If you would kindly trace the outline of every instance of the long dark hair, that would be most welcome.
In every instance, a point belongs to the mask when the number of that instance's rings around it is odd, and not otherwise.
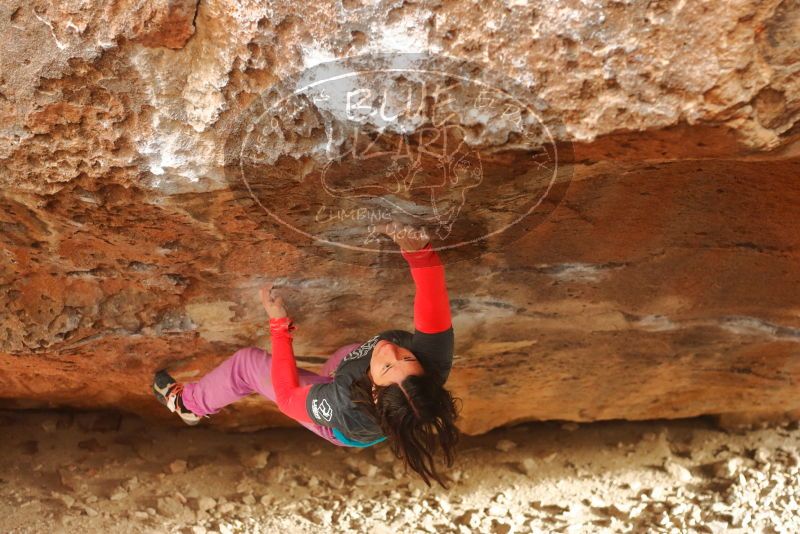
[[[373,403],[372,382],[366,371],[364,375],[353,381],[350,387],[351,401],[366,411],[381,428],[387,437],[394,455],[422,477],[427,486],[431,487],[430,478],[435,480],[445,489],[449,489],[436,469],[435,460],[437,448],[441,446],[446,467],[452,467],[455,459],[455,451],[460,435],[455,423],[458,416],[457,401],[434,375],[427,373],[420,375],[409,375],[399,385],[395,383],[388,386],[375,386],[378,401]]]

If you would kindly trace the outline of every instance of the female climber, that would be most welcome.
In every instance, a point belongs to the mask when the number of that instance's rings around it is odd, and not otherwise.
[[[447,468],[453,465],[459,433],[455,423],[458,416],[455,400],[444,386],[452,365],[454,338],[443,265],[428,239],[392,234],[410,268],[416,289],[414,304],[414,334],[401,330],[385,330],[364,342],[347,345],[337,350],[324,365],[320,375],[297,368],[292,347],[293,333],[297,328],[287,313],[282,298],[272,296],[272,285],[260,289],[261,302],[269,316],[272,354],[255,347],[241,349],[197,382],[179,384],[164,369],[155,373],[153,390],[159,401],[191,426],[248,394],[257,392],[274,401],[282,412],[337,446],[368,447],[387,439],[395,456],[420,475],[430,488],[431,478],[447,489],[435,465],[435,456],[440,446]]]

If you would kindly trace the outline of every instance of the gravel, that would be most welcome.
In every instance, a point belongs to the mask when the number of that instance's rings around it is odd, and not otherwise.
[[[725,431],[704,420],[629,423],[621,422],[573,425],[562,423],[522,425],[463,440],[454,467],[444,470],[450,489],[429,488],[409,473],[386,445],[360,450],[321,446],[317,438],[305,430],[275,430],[246,434],[226,434],[205,428],[162,428],[125,416],[118,430],[99,432],[87,428],[41,425],[56,419],[47,413],[9,413],[0,432],[13,438],[0,443],[0,531],[15,534],[52,531],[91,532],[261,533],[266,532],[506,532],[761,532],[800,533],[800,431],[797,426],[757,428],[746,431]],[[92,452],[78,445],[91,440],[97,443]]]

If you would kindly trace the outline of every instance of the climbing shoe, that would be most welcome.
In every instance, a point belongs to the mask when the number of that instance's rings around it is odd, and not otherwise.
[[[201,421],[202,417],[195,414],[186,408],[183,404],[181,397],[183,389],[183,384],[176,382],[165,370],[161,370],[155,373],[153,383],[153,391],[158,401],[164,405],[172,412],[177,413],[184,422],[189,425],[196,425]]]

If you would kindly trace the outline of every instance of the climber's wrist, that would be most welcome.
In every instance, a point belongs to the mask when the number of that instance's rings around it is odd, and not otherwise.
[[[295,331],[296,327],[293,321],[290,317],[286,316],[280,317],[270,317],[269,321],[270,331],[271,334],[276,334]]]

